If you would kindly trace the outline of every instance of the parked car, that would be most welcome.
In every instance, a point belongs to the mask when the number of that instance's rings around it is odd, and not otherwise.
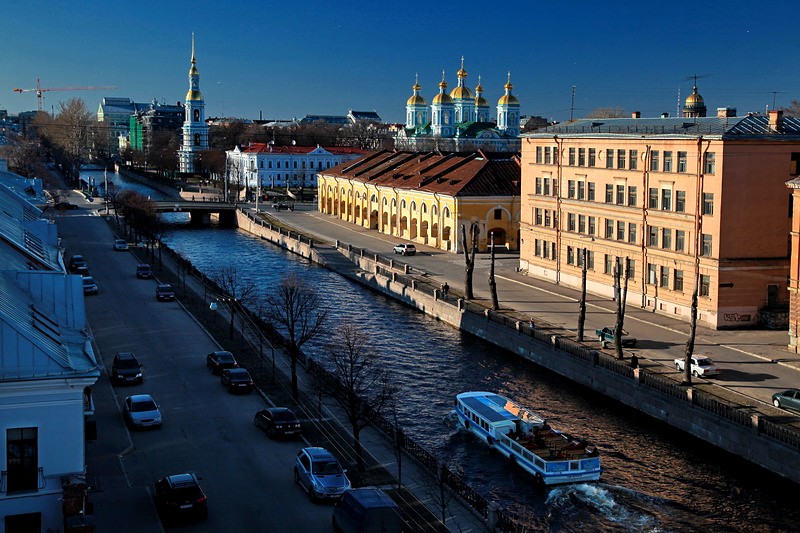
[[[90,273],[89,269],[87,265],[79,265],[73,269],[74,273],[82,276],[83,277],[89,277]]]
[[[244,368],[231,368],[223,371],[221,378],[221,383],[227,387],[229,393],[239,392],[246,393],[250,393],[254,388],[254,383],[249,373]]]
[[[173,290],[170,284],[159,284],[156,288],[156,296],[157,300],[162,301],[171,301],[175,299],[175,295]]]
[[[113,245],[113,250],[118,251],[126,251],[129,249],[128,244],[124,239],[116,239]]]
[[[216,351],[208,354],[206,360],[207,366],[213,374],[220,375],[224,370],[238,367],[238,363],[232,353],[228,351]]]
[[[265,430],[269,438],[284,437],[288,437],[300,434],[301,430],[301,424],[294,412],[287,408],[281,407],[275,407],[259,411],[255,414],[254,421],[255,426]]]
[[[79,206],[75,204],[69,203],[71,202],[61,201],[63,202],[58,202],[54,204],[54,208],[61,210],[73,210],[78,209]]]
[[[722,372],[716,367],[711,359],[702,355],[693,355],[691,358],[690,373],[696,377],[704,377],[718,375]],[[674,361],[675,366],[678,371],[684,371],[685,367],[685,358],[681,357],[682,358],[675,358]]]
[[[401,243],[394,246],[393,250],[395,254],[400,254],[404,256],[408,255],[412,256],[416,254],[416,248],[414,244],[408,243]]]
[[[772,396],[772,402],[775,407],[787,409],[800,410],[800,389],[790,389],[777,393]]]
[[[140,279],[150,279],[153,275],[151,267],[149,264],[141,263],[137,265],[136,272],[136,277]]]
[[[351,486],[350,482],[340,464],[330,452],[320,447],[308,447],[300,450],[297,455],[294,470],[294,476],[295,482],[308,492],[309,497],[312,502],[322,499],[339,499]]]
[[[142,394],[126,397],[124,403],[124,417],[129,426],[135,428],[160,427],[162,423],[161,413],[159,407],[149,394]]]
[[[70,259],[68,265],[69,270],[75,272],[77,267],[82,266],[87,266],[87,263],[85,259],[82,255],[73,255]]]
[[[208,515],[207,498],[200,485],[198,476],[193,473],[184,473],[164,477],[155,483],[155,501],[157,509],[167,518],[179,518],[184,517],[202,519],[206,519]]]
[[[283,203],[274,203],[272,207],[275,211],[286,210],[293,211],[294,208],[292,204],[281,202]]]
[[[333,530],[338,533],[401,533],[405,527],[398,505],[384,492],[380,489],[372,487],[347,490],[335,505],[332,516],[332,522]]]
[[[142,366],[136,357],[132,352],[120,352],[115,355],[112,365],[111,376],[112,381],[119,383],[137,383],[141,384],[143,381],[143,370]]]
[[[595,331],[598,338],[601,343],[605,342],[613,344],[615,343],[615,328],[611,327],[606,327]],[[632,348],[636,346],[637,340],[636,338],[630,335],[624,330],[622,330],[622,334],[621,343],[623,347],[628,347]]]
[[[82,277],[83,289],[84,295],[94,294],[98,294],[98,287],[93,277],[89,276],[84,276],[86,277]]]

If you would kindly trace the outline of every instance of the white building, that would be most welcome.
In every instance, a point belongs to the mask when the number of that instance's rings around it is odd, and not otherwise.
[[[186,94],[185,107],[185,117],[182,132],[182,146],[178,153],[179,157],[179,172],[190,173],[196,172],[195,162],[199,152],[208,149],[208,126],[205,121],[203,96],[199,88],[199,72],[196,67],[196,63],[194,47],[194,35],[192,35],[192,45],[191,66],[189,72],[189,89]]]
[[[65,486],[74,487],[85,481],[86,469],[85,446],[85,390],[96,382],[101,372],[87,330],[82,283],[79,275],[66,275],[54,225],[41,217],[41,211],[4,186],[0,184],[0,208],[6,214],[0,227],[0,410],[0,515],[5,531],[62,531],[64,526],[63,509]]]
[[[292,187],[313,188],[317,187],[317,172],[333,167],[339,164],[365,155],[368,151],[360,149],[347,147],[280,146],[262,143],[253,143],[241,150],[238,146],[226,153],[227,181],[232,185],[239,185],[254,188],[270,188],[274,189]]]

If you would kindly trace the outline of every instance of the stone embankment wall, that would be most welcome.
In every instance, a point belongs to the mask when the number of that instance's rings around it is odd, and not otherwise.
[[[409,270],[407,265],[337,243],[337,249],[360,269],[339,272],[362,284],[561,375],[767,469],[800,483],[800,436],[770,422],[761,414],[750,408],[741,408],[725,403],[711,395],[644,371],[567,339],[530,328],[529,324],[512,320],[487,310],[477,313],[467,309],[467,302],[450,298],[442,298],[438,290],[423,287],[408,276]],[[302,242],[297,234],[292,235],[258,224],[240,212],[239,217],[240,227],[324,266],[329,262],[310,244]]]
[[[179,199],[180,195],[173,186],[162,184],[155,180],[149,177],[141,175],[115,163],[115,170],[126,179],[139,183],[160,192],[170,199]]]
[[[261,238],[269,241],[291,252],[301,256],[311,261],[316,264],[325,265],[326,261],[322,258],[318,252],[313,246],[313,241],[296,233],[277,226],[274,226],[260,219],[250,216],[241,210],[236,210],[236,221],[239,228]]]

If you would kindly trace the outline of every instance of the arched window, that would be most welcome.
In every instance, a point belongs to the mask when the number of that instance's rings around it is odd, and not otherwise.
[[[392,199],[391,204],[392,207],[395,208],[397,204],[397,203],[396,199]]]
[[[388,201],[387,198],[384,198],[383,200],[383,204],[384,206],[388,205]]]
[[[376,195],[373,194],[370,199],[371,202],[377,202],[377,198]],[[385,204],[385,201],[384,202]]]
[[[434,217],[438,216],[438,207],[435,205],[433,205],[431,209],[431,213]]]
[[[448,207],[444,207],[443,212],[443,216],[446,218],[450,218],[450,211]]]
[[[404,198],[401,202],[401,209],[405,209],[406,207],[406,202]]]
[[[416,202],[414,201],[412,201],[410,205],[411,212],[416,210]]]
[[[422,203],[421,206],[421,213],[423,214],[427,214],[427,207],[425,203]]]
[[[200,146],[201,144],[201,137],[199,133],[195,133],[197,134],[194,134],[194,140],[195,146]]]
[[[194,109],[193,114],[193,118],[194,122],[199,122],[200,120],[200,110],[198,109]]]

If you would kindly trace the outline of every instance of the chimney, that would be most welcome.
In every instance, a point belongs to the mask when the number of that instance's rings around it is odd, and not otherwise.
[[[665,112],[663,113],[661,113],[661,118],[669,118],[669,113]]]
[[[737,112],[736,108],[726,107],[717,108],[717,118],[723,118],[736,117]]]
[[[636,119],[641,118],[641,112],[639,111],[633,111],[631,115],[631,118]]]
[[[779,110],[769,110],[769,130],[772,132],[780,132],[782,129],[783,111]]]

